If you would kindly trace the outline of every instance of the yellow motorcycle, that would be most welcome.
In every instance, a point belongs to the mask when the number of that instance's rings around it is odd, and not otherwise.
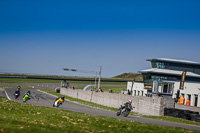
[[[63,96],[59,98],[57,98],[54,102],[53,107],[59,107],[64,101],[64,96]]]

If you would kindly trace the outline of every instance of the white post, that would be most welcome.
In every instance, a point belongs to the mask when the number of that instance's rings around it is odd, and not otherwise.
[[[96,87],[96,83],[97,73],[96,71],[95,82],[95,89]]]
[[[100,84],[101,72],[102,66],[100,66],[99,78],[98,85],[98,90],[100,88]]]

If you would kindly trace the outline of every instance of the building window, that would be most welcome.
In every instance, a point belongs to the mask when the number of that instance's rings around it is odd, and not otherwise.
[[[195,99],[194,106],[197,106],[198,100],[198,95],[195,95]]]
[[[165,93],[172,94],[172,91],[174,87],[174,84],[170,83],[163,83],[162,88],[162,93]]]
[[[167,93],[168,91],[168,83],[162,83],[164,84],[163,87],[163,93]]]
[[[156,67],[158,68],[162,68],[162,69],[166,68],[167,63],[161,62],[156,62]]]
[[[188,98],[191,102],[191,96],[192,95],[188,94]],[[186,100],[187,100],[187,99],[186,98]]]
[[[174,84],[169,84],[168,89],[167,93],[168,91],[168,93],[172,93],[173,87],[174,89]]]

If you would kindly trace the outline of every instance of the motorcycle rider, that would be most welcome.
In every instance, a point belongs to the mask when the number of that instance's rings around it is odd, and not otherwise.
[[[129,113],[133,108],[131,104],[132,102],[132,100],[127,101],[129,102],[124,103],[124,105],[121,105],[121,106],[117,112],[116,115],[118,116],[122,114],[123,114],[124,117],[126,117],[130,114]]]
[[[18,89],[19,89],[20,91],[21,87],[19,84],[17,88]]]
[[[64,96],[63,96],[56,98],[55,103],[54,105],[53,103],[53,106],[57,106],[58,101],[62,102],[60,103],[61,105],[64,101]],[[57,101],[57,102],[56,103],[56,101]]]
[[[29,98],[30,100],[30,96],[31,92],[29,90],[23,97],[23,102],[26,102]]]
[[[129,102],[124,103],[124,106],[122,106],[122,110],[123,109],[129,105],[130,104],[131,105],[132,104],[132,100],[127,101]]]
[[[18,86],[16,90],[14,95],[15,97],[16,100],[19,96],[20,94],[20,88],[22,87]]]

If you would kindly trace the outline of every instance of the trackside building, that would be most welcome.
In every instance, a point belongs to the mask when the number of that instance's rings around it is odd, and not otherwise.
[[[143,82],[136,82],[128,81],[127,85],[127,89],[131,90],[133,96],[155,96],[159,93],[162,97],[176,98],[177,91],[179,90],[182,73],[186,70],[186,74],[184,84],[184,86],[182,90],[180,90],[180,95],[184,96],[186,100],[188,98],[191,102],[190,106],[195,106],[200,107],[200,63],[191,61],[181,60],[162,58],[159,58],[155,59],[148,59],[146,60],[151,62],[152,68],[150,69],[138,71],[143,75]]]

